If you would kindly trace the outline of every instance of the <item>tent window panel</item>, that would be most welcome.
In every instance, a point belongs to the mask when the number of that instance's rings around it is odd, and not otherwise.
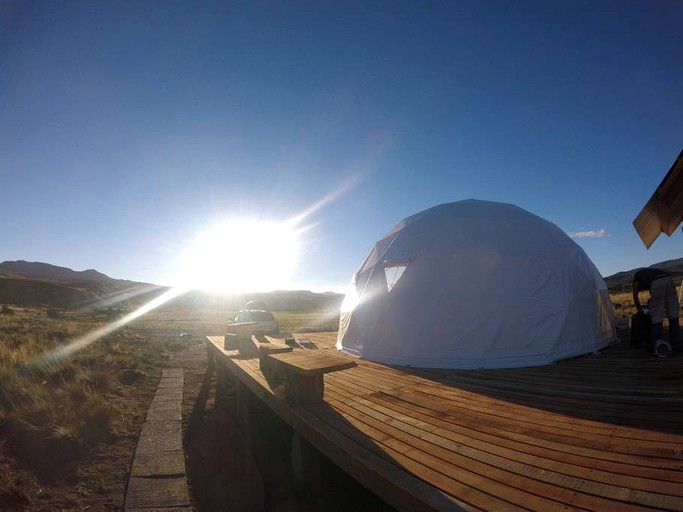
[[[404,261],[385,261],[383,264],[387,286],[387,290],[389,293],[398,282],[402,276],[409,263],[410,262]]]

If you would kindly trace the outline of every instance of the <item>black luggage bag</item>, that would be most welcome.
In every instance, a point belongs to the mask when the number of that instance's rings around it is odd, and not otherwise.
[[[647,351],[651,346],[651,338],[652,324],[650,315],[646,313],[637,313],[631,317],[631,337],[630,342],[632,346],[645,348]]]

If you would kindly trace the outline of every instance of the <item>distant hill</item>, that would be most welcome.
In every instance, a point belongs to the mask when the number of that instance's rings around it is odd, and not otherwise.
[[[604,278],[605,281],[610,291],[617,292],[631,291],[634,273],[635,274],[641,267],[630,270],[620,272]],[[653,264],[649,268],[657,268],[671,273],[674,277],[674,281],[679,284],[683,275],[683,258],[678,259],[669,260]]]
[[[22,260],[16,261],[5,261],[0,264],[0,272],[12,274],[28,278],[53,280],[58,281],[81,281],[104,282],[110,282],[115,280],[93,269],[89,269],[84,271],[75,271],[69,268],[57,266],[40,262],[29,262]]]
[[[340,294],[328,292],[322,293],[317,293],[305,290],[283,291],[278,291],[258,293],[236,294],[225,294],[213,293],[196,290],[188,293],[174,300],[165,307],[169,309],[178,309],[190,308],[196,310],[202,309],[239,310],[249,301],[257,301],[262,303],[269,311],[338,311],[344,296]]]
[[[0,276],[0,303],[21,306],[46,306],[62,308],[72,308],[94,302],[99,298],[96,292],[87,289],[72,287],[66,284],[52,281]]]
[[[150,284],[112,278],[95,270],[78,271],[41,262],[6,261],[0,264],[0,304],[11,304],[21,306],[42,306],[64,308],[93,307],[98,308],[119,307],[125,309],[137,308],[170,288]],[[326,311],[339,309],[344,295],[333,293],[316,293],[304,290],[242,294],[220,294],[198,291],[192,291],[175,299],[163,307],[170,309],[210,309],[239,310],[249,301],[260,300],[268,309],[275,311]]]
[[[40,262],[14,261],[6,261],[0,264],[0,303],[22,306],[43,306],[65,308],[74,308],[86,306],[105,308],[113,306],[137,306],[162,292],[164,288],[149,284],[111,278],[95,270],[75,271],[71,269]]]

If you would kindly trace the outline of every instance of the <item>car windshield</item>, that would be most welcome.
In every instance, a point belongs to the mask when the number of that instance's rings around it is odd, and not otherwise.
[[[270,321],[274,319],[273,315],[271,313],[264,311],[250,311],[251,321]]]

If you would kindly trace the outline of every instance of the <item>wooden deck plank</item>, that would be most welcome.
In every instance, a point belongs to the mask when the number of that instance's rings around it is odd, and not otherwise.
[[[493,414],[504,416],[510,416],[525,417],[532,412],[536,422],[555,426],[565,430],[574,431],[578,429],[595,434],[604,434],[631,439],[647,439],[679,444],[683,443],[683,436],[680,440],[673,438],[670,434],[623,426],[618,426],[602,421],[580,419],[568,414],[562,416],[562,422],[558,424],[558,412],[562,410],[568,412],[575,411],[575,407],[554,408],[553,412],[531,407],[523,404],[513,404],[460,389],[449,397],[449,402],[468,408],[473,407],[488,411]],[[441,386],[433,386],[437,389]]]
[[[618,482],[609,473],[603,472],[605,480],[610,486],[597,486],[585,483],[581,479],[588,475],[594,477],[595,469],[576,470],[576,466],[569,464],[558,464],[550,460],[547,464],[539,464],[543,472],[536,471],[536,477],[541,479],[552,479],[556,481],[566,481],[572,483],[576,487],[587,487],[596,495],[609,496],[615,499],[621,499],[626,492],[632,501],[648,506],[657,506],[670,500],[670,497],[649,493],[641,494],[631,492],[629,484],[637,483],[641,491],[650,491],[653,483],[649,480],[639,479],[634,482]],[[391,425],[390,415],[402,422],[407,422],[424,430],[413,434],[421,439],[426,439],[441,445],[443,436],[450,444],[444,445],[447,449],[454,441],[458,443],[454,445],[456,451],[469,444],[462,436],[453,438],[447,435],[451,432],[440,425],[435,426],[413,419],[414,411],[405,409],[399,413],[385,408],[375,395],[366,399],[354,397],[351,393],[343,403],[365,403],[388,416],[380,420]],[[517,461],[521,459],[531,467],[535,467],[532,460],[524,452],[508,450],[506,454],[509,461],[516,467],[516,471],[520,471],[520,466],[523,472],[529,469],[518,465]],[[494,444],[475,442],[476,449],[494,455],[500,455]],[[683,485],[664,485],[661,489],[663,494],[668,494],[680,495],[683,491]],[[666,504],[667,509],[676,510],[676,501]],[[499,460],[493,464],[499,468],[507,464]],[[557,468],[568,470],[568,476],[560,472]],[[485,457],[486,463],[491,464],[489,457]],[[436,438],[432,436],[435,432],[439,432]],[[618,492],[611,492],[619,487]],[[603,504],[595,509],[602,509]],[[377,395],[386,396],[383,392]],[[366,414],[371,414],[365,409]],[[543,459],[535,459],[536,462]],[[544,476],[538,477],[539,473]]]
[[[645,456],[641,453],[630,453],[614,451],[609,449],[609,443],[598,443],[582,442],[570,436],[555,435],[550,431],[542,431],[522,425],[490,419],[485,413],[473,413],[463,408],[453,409],[437,397],[429,399],[420,395],[415,395],[414,403],[427,405],[440,413],[450,415],[457,415],[460,419],[469,421],[480,429],[486,428],[516,439],[523,439],[541,446],[549,446],[561,451],[589,456],[595,458],[659,468],[676,469],[683,467],[679,459],[662,458],[651,456]]]
[[[529,454],[549,460],[563,461],[574,466],[588,478],[594,478],[603,471],[612,478],[617,478],[621,475],[645,479],[640,485],[647,490],[653,482],[663,484],[665,489],[659,492],[680,495],[683,482],[683,472],[676,472],[668,469],[647,467],[637,464],[642,461],[638,458],[631,458],[631,462],[607,460],[595,457],[600,452],[568,450],[566,446],[539,442],[533,436],[510,436],[498,429],[482,427],[479,423],[465,420],[456,415],[449,415],[433,410],[428,402],[421,398],[412,401],[410,395],[391,396],[384,393],[369,396],[370,400],[380,400],[390,402],[395,409],[409,411],[417,421],[424,421],[434,425],[445,431],[464,435],[483,442],[491,446],[508,448],[520,453]],[[674,483],[675,487],[665,487],[670,483]]]
[[[652,444],[651,449],[657,449],[666,454],[676,450],[683,442],[683,436],[674,436],[658,433],[648,436],[641,433],[650,434],[646,431],[639,431],[632,429],[626,429],[629,435],[622,434],[621,429],[606,425],[602,425],[598,428],[592,428],[592,425],[583,425],[579,422],[573,422],[568,418],[555,415],[553,419],[547,420],[553,416],[544,415],[539,419],[534,417],[529,410],[519,411],[513,406],[498,403],[494,405],[488,404],[481,406],[473,401],[464,404],[468,411],[491,418],[495,421],[506,422],[517,426],[521,425],[527,428],[536,428],[536,424],[541,425],[541,430],[566,435],[572,442],[576,436],[590,440],[594,438],[604,439],[618,447],[620,439],[628,447],[633,439],[643,440]],[[462,413],[463,403],[453,399],[454,395],[442,395],[441,397]],[[328,386],[332,386],[336,383],[346,382],[350,384],[354,380],[352,375],[340,376],[339,380],[329,380]],[[366,386],[373,384],[367,379],[362,380]],[[412,388],[406,386],[405,391]]]
[[[510,370],[454,371],[397,368],[348,357],[358,366],[326,375],[324,403],[291,407],[276,397],[260,371],[257,360],[221,348],[216,341],[214,350],[246,385],[288,423],[344,469],[399,509],[468,510],[505,510],[517,508],[531,510],[683,510],[683,392],[676,378],[683,378],[683,360],[653,361],[621,346],[596,357],[579,358],[543,367]],[[335,333],[303,334],[318,346],[317,354],[334,351]]]
[[[638,490],[612,482],[608,484],[585,479],[585,473],[578,476],[570,474],[566,465],[557,465],[540,468],[532,463],[536,461],[526,455],[513,452],[506,452],[498,447],[488,447],[482,444],[473,443],[465,438],[454,439],[444,430],[423,424],[416,424],[413,420],[413,412],[403,413],[363,398],[357,398],[348,402],[362,413],[370,415],[419,441],[411,441],[409,437],[405,438],[406,442],[429,442],[438,447],[438,451],[432,448],[430,453],[453,462],[453,454],[463,455],[463,465],[472,471],[480,470],[491,473],[484,465],[498,469],[495,473],[502,483],[526,482],[525,489],[531,491],[536,490],[539,495],[548,497],[587,509],[600,510],[606,506],[606,502],[573,493],[559,492],[561,487],[598,497],[631,502],[648,507],[664,507],[673,510],[683,510],[683,502],[679,499],[672,500],[670,496],[654,493],[650,489]],[[553,488],[539,487],[538,483],[551,484]],[[520,480],[518,476],[527,477],[532,480]],[[677,488],[678,494],[683,489]]]
[[[477,485],[477,479],[466,473],[463,482],[458,478],[462,475],[448,475],[437,469],[443,469],[444,464],[428,458],[429,465],[425,465],[415,450],[411,451],[408,446],[398,443],[399,452],[395,448],[395,439],[374,429],[363,421],[352,415],[346,415],[330,414],[330,410],[321,409],[314,406],[308,406],[309,409],[336,431],[341,432],[377,456],[392,464],[421,478],[442,491],[447,495],[457,497],[461,504],[473,507],[478,510],[530,510],[526,507],[516,506],[500,498],[481,491]],[[335,412],[342,410],[335,406]]]
[[[345,417],[353,418],[352,424],[361,431],[376,439],[382,439],[381,444],[392,449],[397,449],[414,463],[433,468],[446,477],[451,475],[455,482],[444,480],[439,483],[446,492],[460,494],[459,485],[464,485],[505,501],[505,505],[499,502],[494,504],[473,502],[473,504],[488,510],[495,510],[512,506],[525,509],[542,511],[558,509],[560,503],[511,487],[505,482],[497,479],[489,481],[486,469],[482,469],[475,461],[465,461],[453,452],[449,452],[448,459],[434,455],[435,448],[430,448],[425,442],[410,436],[382,421],[374,418],[375,414],[368,415],[369,410],[359,411],[345,402],[335,407],[345,412]],[[473,469],[467,465],[474,465]]]
[[[538,468],[606,484],[676,496],[683,495],[683,483],[661,481],[657,479],[667,475],[663,472],[652,472],[644,477],[640,468],[622,464],[606,463],[585,457],[580,457],[565,453],[507,440],[506,438],[480,432],[474,428],[462,429],[422,412],[413,407],[402,406],[399,400],[383,393],[367,397],[381,412],[392,415],[396,413],[403,414],[400,420],[432,434],[436,434],[460,445],[474,448],[489,453],[502,456],[510,460],[519,461]],[[629,474],[629,468],[636,476]]]
[[[578,390],[566,389],[556,386],[538,386],[538,379],[528,381],[498,377],[494,375],[489,375],[490,379],[495,382],[494,389],[528,392],[531,388],[538,396],[548,396],[552,397],[559,393],[563,396],[579,400],[597,401],[615,404],[624,403],[644,403],[679,406],[683,405],[683,397],[679,394],[671,396],[656,394],[639,394],[637,390],[632,393],[597,392],[589,386]],[[481,376],[473,375],[465,375],[461,373],[453,377],[445,377],[443,382],[466,383],[481,384]]]
[[[514,372],[510,370],[485,370],[489,375],[494,376],[499,383],[512,382],[521,384],[532,385],[542,376],[544,388],[552,391],[558,388],[563,392],[568,391],[577,391],[596,394],[613,393],[617,395],[624,395],[625,389],[624,385],[633,386],[634,380],[638,380],[638,385],[629,390],[628,397],[633,390],[638,395],[648,396],[653,390],[665,396],[669,395],[673,398],[683,398],[679,389],[675,386],[668,387],[661,382],[682,377],[680,372],[674,370],[675,366],[666,361],[654,360],[648,365],[644,365],[633,369],[632,373],[628,373],[625,369],[618,373],[610,373],[590,372],[586,371],[600,368],[591,366],[582,368],[582,372],[577,374],[575,366],[570,372],[561,365],[554,365],[555,372],[549,372],[546,367],[517,369]],[[669,368],[664,367],[669,364]]]
[[[509,402],[513,404],[520,404],[543,411],[566,413],[583,418],[589,417],[598,421],[620,424],[626,421],[640,428],[652,429],[657,426],[668,427],[669,431],[680,426],[682,410],[678,407],[670,407],[659,404],[640,403],[636,404],[613,403],[608,401],[601,401],[581,400],[581,408],[577,408],[577,400],[559,395],[554,396],[534,394],[533,390],[515,391],[496,389],[482,382],[460,382],[452,380],[447,382],[439,381],[437,383],[487,397],[492,396]],[[582,414],[576,414],[579,410]]]
[[[602,485],[550,471],[546,471],[495,455],[454,443],[445,438],[411,426],[404,422],[406,417],[394,413],[389,417],[363,399],[356,399],[337,406],[352,416],[361,418],[389,436],[387,442],[394,443],[398,442],[408,447],[412,457],[431,461],[432,466],[440,468],[448,474],[467,472],[473,476],[488,479],[486,489],[498,496],[507,496],[509,501],[537,510],[554,510],[562,503],[569,507],[590,510],[603,510],[612,502],[621,500],[620,510],[642,510],[655,506],[679,510],[672,507],[674,501],[671,497],[614,486]],[[494,487],[494,481],[501,485]]]
[[[523,415],[515,415],[516,408],[512,406],[509,413],[491,408],[482,407],[475,404],[468,404],[465,410],[503,428],[509,427],[518,430],[533,429],[540,437],[561,442],[569,438],[572,443],[587,447],[610,451],[656,457],[677,459],[683,462],[679,448],[683,443],[683,437],[672,435],[668,439],[661,435],[659,439],[645,439],[641,437],[623,437],[615,435],[615,432],[602,432],[591,431],[588,425],[585,430],[579,423],[564,422],[565,417],[557,414],[555,422],[549,421],[543,417],[539,418],[531,411],[525,410]],[[425,394],[442,399],[453,409],[461,410],[463,405],[448,401],[450,393],[431,386]],[[426,389],[418,385],[403,390],[420,392]],[[633,440],[639,440],[634,446]],[[616,432],[620,429],[615,427]]]
[[[627,439],[646,439],[676,444],[678,441],[669,434],[613,425],[606,422],[600,422],[593,420],[580,419],[568,414],[561,414],[557,411],[553,412],[544,411],[520,404],[511,404],[496,400],[474,395],[465,396],[459,394],[449,396],[449,401],[455,407],[462,407],[505,418],[519,418],[531,422],[554,427],[571,435],[579,431],[593,435],[605,435]],[[420,388],[414,386],[413,390],[420,394]],[[422,393],[428,395],[429,391],[423,388]],[[406,392],[409,388],[403,388]],[[558,422],[560,416],[562,421]]]
[[[462,511],[490,510],[494,509],[473,507],[466,502],[469,496],[466,488],[457,498],[449,495],[430,483],[428,479],[415,478],[411,472],[396,464],[403,456],[399,453],[377,451],[377,445],[363,436],[359,439],[358,429],[347,429],[345,424],[339,425],[326,414],[319,411],[313,412],[320,405],[310,405],[297,408],[297,415],[302,422],[298,430],[326,455],[397,509],[410,511],[415,510]],[[321,418],[328,418],[327,422]]]

